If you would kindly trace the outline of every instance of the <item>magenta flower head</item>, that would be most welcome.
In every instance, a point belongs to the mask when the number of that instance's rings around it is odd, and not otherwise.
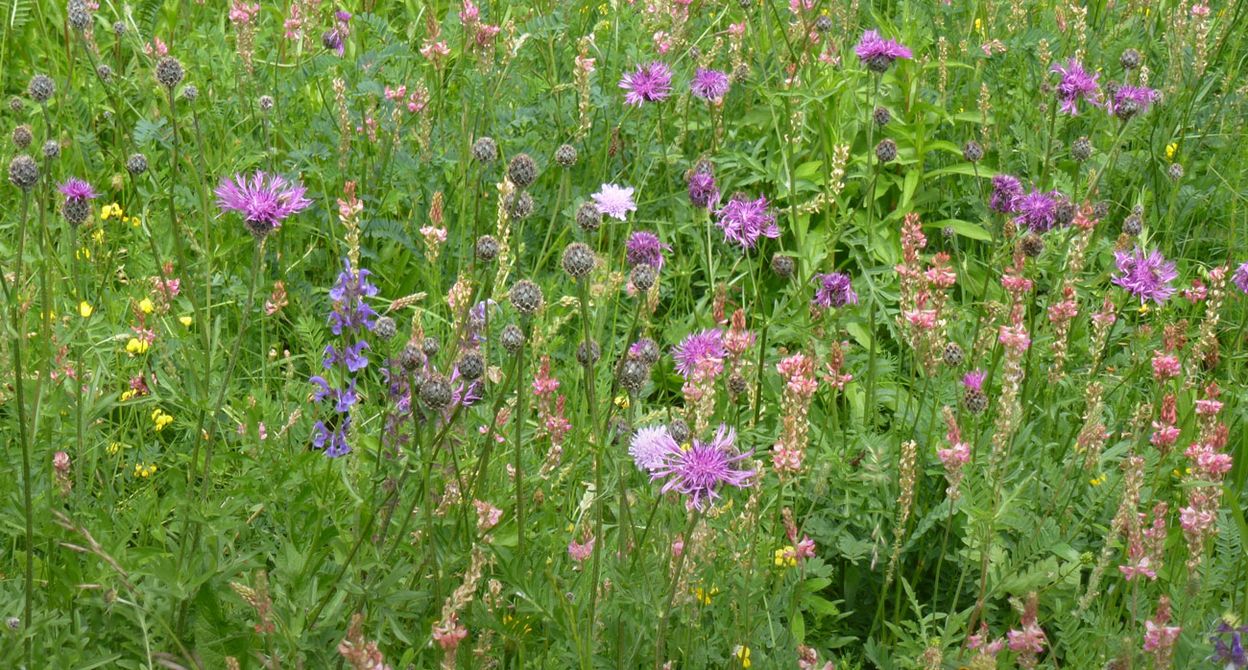
[[[633,198],[634,188],[611,184],[603,184],[599,192],[591,195],[599,212],[622,221],[625,220],[628,212],[636,211],[636,205]]]
[[[839,308],[849,304],[858,304],[858,297],[852,286],[851,279],[848,274],[837,272],[821,274],[815,275],[814,280],[818,285],[811,303],[817,308],[826,309],[834,307]]]
[[[714,209],[718,204],[720,195],[713,172],[708,163],[697,166],[688,176],[688,193],[691,204],[697,209]]]
[[[1018,225],[1027,227],[1035,233],[1043,233],[1053,228],[1057,221],[1057,211],[1061,195],[1059,191],[1041,192],[1033,189],[1029,194],[1015,198],[1013,209],[1018,215],[1015,221]]]
[[[1017,210],[1016,202],[1022,195],[1022,187],[1019,179],[1007,174],[1000,174],[992,178],[993,191],[991,195],[989,206],[994,211],[1005,214],[1012,213]]]
[[[723,336],[723,331],[719,329],[709,329],[688,336],[678,345],[673,348],[672,354],[676,364],[677,371],[686,379],[690,379],[696,370],[710,368],[722,367],[722,362],[727,353]]]
[[[64,195],[67,200],[82,201],[90,200],[98,197],[99,193],[95,192],[91,185],[87,182],[81,179],[75,178],[70,178],[58,186],[58,190]]]
[[[1241,292],[1248,294],[1248,262],[1245,262],[1239,265],[1233,274],[1232,279],[1233,283],[1238,287]]]
[[[233,211],[241,213],[248,228],[259,240],[279,229],[285,219],[308,208],[313,203],[305,197],[306,188],[297,182],[290,182],[278,175],[270,175],[258,170],[252,174],[249,179],[240,174],[222,180],[215,192],[218,207],[222,212]]]
[[[908,48],[895,41],[882,38],[878,31],[869,30],[864,32],[863,36],[855,48],[855,53],[866,67],[873,72],[882,73],[886,71],[896,59],[912,59],[912,53]]]
[[[1078,103],[1081,98],[1094,106],[1102,106],[1101,94],[1098,82],[1099,74],[1089,74],[1076,59],[1071,58],[1064,67],[1061,63],[1053,63],[1051,71],[1061,75],[1061,80],[1058,85],[1056,91],[1062,112],[1073,116],[1078,114]]]
[[[962,383],[968,389],[982,393],[983,384],[986,378],[986,372],[976,369],[966,374],[963,378]]]
[[[749,487],[755,471],[742,469],[740,463],[752,456],[752,452],[738,452],[735,446],[736,433],[734,429],[721,425],[710,442],[694,439],[688,450],[677,446],[673,440],[662,455],[660,464],[651,470],[652,481],[667,478],[661,492],[677,491],[685,496],[687,508],[702,510],[721,496],[718,491],[724,484],[739,488]]]
[[[650,63],[637,66],[633,72],[625,73],[619,83],[619,87],[626,91],[625,102],[630,105],[639,106],[647,102],[659,102],[670,96],[672,73],[670,69],[664,62],[655,61]]]
[[[730,88],[730,82],[727,74],[717,70],[697,68],[690,85],[690,89],[693,95],[711,101],[717,101],[723,98]]]
[[[734,243],[745,249],[754,249],[760,237],[775,238],[779,237],[780,231],[768,209],[768,203],[764,195],[755,200],[750,200],[742,195],[734,195],[725,206],[720,209],[716,223],[724,233],[725,241]]]
[[[1147,253],[1137,247],[1130,252],[1124,251],[1115,252],[1116,273],[1112,275],[1112,281],[1143,302],[1149,300],[1162,304],[1176,291],[1171,282],[1178,276],[1175,263],[1164,258],[1159,251],[1153,250]]]
[[[648,264],[657,270],[662,268],[665,261],[663,251],[671,249],[670,245],[662,243],[655,233],[648,231],[635,231],[630,236],[626,244],[626,260],[630,266],[636,266],[640,264]]]
[[[1122,119],[1126,120],[1140,113],[1146,112],[1150,108],[1151,104],[1159,99],[1160,95],[1156,90],[1147,87],[1128,85],[1124,85],[1118,87],[1112,95],[1106,108],[1109,113]]]

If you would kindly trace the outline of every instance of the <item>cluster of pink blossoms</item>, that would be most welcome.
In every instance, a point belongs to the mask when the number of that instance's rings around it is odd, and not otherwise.
[[[944,307],[947,301],[947,292],[956,282],[957,276],[950,264],[950,256],[943,252],[936,254],[925,269],[920,254],[927,244],[917,212],[905,216],[901,233],[903,261],[894,267],[900,279],[900,322],[908,342],[930,370],[935,367],[939,353],[945,343],[945,328]]]
[[[772,461],[777,473],[782,476],[795,474],[801,471],[805,446],[809,429],[808,413],[812,398],[819,388],[815,373],[815,360],[800,352],[779,361],[777,370],[785,382],[782,404],[783,410],[781,434],[773,447]]]
[[[1217,419],[1223,405],[1218,398],[1220,392],[1216,384],[1211,383],[1206,387],[1203,398],[1196,401],[1195,410],[1200,428],[1198,438],[1184,452],[1190,463],[1190,473],[1187,478],[1188,490],[1188,505],[1180,509],[1180,524],[1188,544],[1189,554],[1187,564],[1190,570],[1202,563],[1205,542],[1216,533],[1216,520],[1222,494],[1222,480],[1233,465],[1232,457],[1224,451],[1229,438],[1227,425]]]
[[[964,475],[964,466],[969,462],[971,453],[970,445],[963,441],[956,418],[952,410],[946,406],[943,410],[947,427],[946,440],[950,447],[937,449],[937,455],[945,470],[946,478],[949,484],[946,491],[951,501],[956,501],[960,496],[960,484]]]

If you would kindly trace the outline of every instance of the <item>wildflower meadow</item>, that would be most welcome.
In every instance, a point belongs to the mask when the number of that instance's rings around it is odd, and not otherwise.
[[[0,186],[0,669],[792,669],[1248,669],[1248,76],[1248,0],[514,0],[0,0],[0,129],[8,180]]]

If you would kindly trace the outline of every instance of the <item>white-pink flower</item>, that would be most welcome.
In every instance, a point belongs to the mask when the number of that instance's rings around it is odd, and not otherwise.
[[[595,204],[600,213],[624,221],[628,212],[636,211],[636,205],[633,199],[634,188],[608,183],[603,184],[599,192],[592,195]]]

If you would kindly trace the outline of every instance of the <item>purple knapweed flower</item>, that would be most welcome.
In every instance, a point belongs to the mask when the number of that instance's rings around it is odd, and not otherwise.
[[[352,17],[350,13],[343,10],[338,10],[335,14],[335,23],[334,27],[323,35],[322,42],[326,48],[334,51],[341,58],[345,52],[345,40],[350,34],[349,22]]]
[[[745,249],[754,249],[760,237],[775,238],[779,237],[781,231],[775,222],[775,217],[769,213],[767,200],[764,195],[755,200],[750,200],[743,196],[737,195],[730,199],[728,203],[718,211],[718,219],[715,223],[723,230],[725,241],[734,243]]]
[[[637,467],[642,470],[653,471],[662,466],[665,454],[674,449],[679,449],[679,446],[669,433],[665,426],[660,425],[638,429],[631,440],[628,452],[632,456]]]
[[[912,59],[912,53],[908,48],[895,41],[882,38],[878,31],[869,30],[864,32],[862,38],[855,48],[855,53],[863,64],[867,66],[871,71],[879,73],[886,71],[896,59]]]
[[[257,238],[261,238],[279,229],[286,218],[306,209],[313,203],[305,197],[306,189],[297,182],[290,182],[278,175],[270,175],[258,170],[252,174],[249,179],[240,174],[231,179],[225,177],[215,191],[218,207],[223,211],[234,211],[241,214],[247,227]]]
[[[1239,265],[1233,274],[1232,279],[1233,283],[1238,287],[1241,292],[1248,294],[1248,262],[1245,262]]]
[[[1146,253],[1137,246],[1133,251],[1115,251],[1116,273],[1112,275],[1113,283],[1123,288],[1129,293],[1143,301],[1151,300],[1159,304],[1163,303],[1176,291],[1171,283],[1177,276],[1176,264],[1166,260],[1157,249]]]
[[[705,366],[722,366],[722,362],[727,352],[723,339],[723,331],[719,329],[709,329],[688,336],[678,345],[673,348],[672,354],[677,371],[686,379],[691,378],[696,370]]]
[[[1013,209],[1017,214],[1015,221],[1018,225],[1026,227],[1036,233],[1043,233],[1053,228],[1057,221],[1057,209],[1062,195],[1057,191],[1043,192],[1033,189],[1030,193],[1016,198]]]
[[[661,492],[676,491],[685,496],[687,508],[702,510],[720,497],[719,490],[724,484],[738,488],[748,487],[755,472],[741,468],[740,463],[751,457],[753,452],[738,452],[735,446],[735,429],[721,425],[711,441],[694,440],[688,449],[674,446],[674,440],[662,455],[661,463],[650,471],[652,480],[666,479]]]
[[[634,188],[607,183],[602,185],[599,192],[591,195],[598,210],[601,214],[613,217],[621,221],[625,220],[628,212],[636,211],[636,205],[633,198]]]
[[[730,81],[727,74],[718,70],[697,68],[690,84],[690,89],[693,95],[711,101],[718,101],[727,93],[730,87]]]
[[[858,304],[858,297],[852,286],[851,279],[848,274],[837,272],[822,274],[816,274],[813,280],[818,284],[811,304],[821,309],[839,308],[849,304]]]
[[[648,64],[638,65],[634,71],[623,75],[619,83],[619,87],[626,91],[625,102],[631,105],[639,106],[646,102],[656,102],[664,100],[670,95],[672,74],[669,66],[660,61],[654,61]]]
[[[1062,112],[1073,116],[1078,114],[1078,103],[1081,98],[1098,107],[1102,105],[1101,93],[1098,82],[1099,74],[1089,74],[1076,59],[1070,58],[1064,67],[1061,63],[1054,63],[1050,71],[1061,74],[1061,80],[1058,85],[1056,91]]]
[[[694,170],[690,175],[688,181],[688,193],[691,204],[696,208],[703,209],[714,209],[718,203],[719,193],[714,176],[710,169],[699,169]]]
[[[93,187],[89,183],[84,180],[71,177],[57,187],[59,192],[68,200],[80,202],[97,198],[100,194],[94,191]]]
[[[1106,108],[1110,114],[1125,119],[1129,118],[1139,113],[1145,112],[1150,108],[1152,103],[1158,100],[1160,95],[1156,90],[1143,86],[1125,85],[1119,85],[1110,98]]]
[[[976,369],[963,376],[962,383],[968,389],[978,392],[983,392],[983,384],[987,376],[984,371]]]
[[[1005,214],[1016,212],[1016,201],[1022,194],[1022,187],[1019,179],[1007,174],[1000,174],[992,178],[993,191],[991,195],[989,206],[994,211]]]
[[[630,267],[642,264],[647,264],[657,269],[662,269],[664,262],[663,251],[671,249],[670,245],[662,243],[655,233],[648,231],[635,231],[630,236],[626,244],[626,259]]]

